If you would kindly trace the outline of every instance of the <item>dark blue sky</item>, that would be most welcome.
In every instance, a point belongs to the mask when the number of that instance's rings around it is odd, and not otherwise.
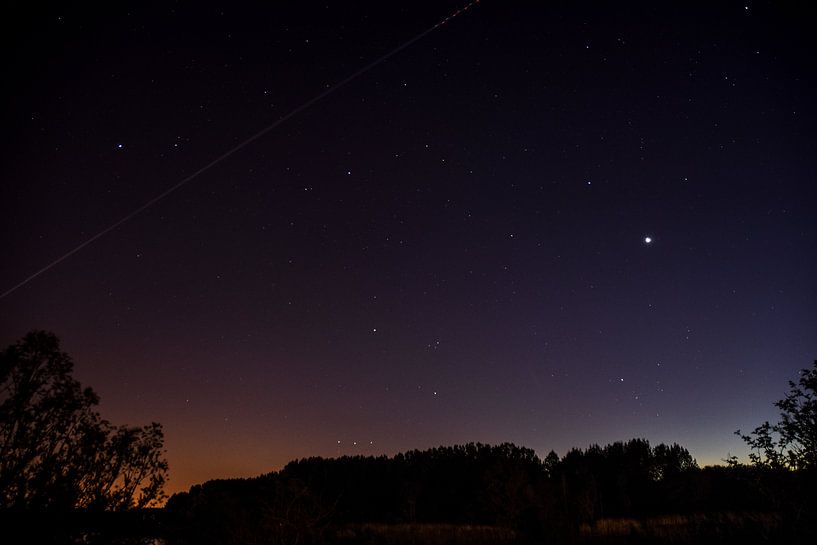
[[[808,13],[767,3],[677,4],[546,3],[484,1],[327,97],[0,301],[0,340],[6,345],[33,328],[53,330],[76,360],[76,374],[101,394],[103,414],[115,422],[165,424],[173,491],[209,478],[259,474],[300,456],[381,453],[470,441],[510,441],[546,452],[634,437],[682,443],[704,464],[746,451],[734,433],[776,416],[772,403],[817,355],[817,148],[814,21]],[[18,10],[5,22],[4,43],[11,54],[3,110],[5,140],[0,195],[3,243],[0,290],[6,290],[350,73],[415,36],[462,5],[455,2],[287,5],[141,2],[122,6]]]

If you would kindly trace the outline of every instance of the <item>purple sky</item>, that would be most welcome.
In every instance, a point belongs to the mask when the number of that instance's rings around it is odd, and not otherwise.
[[[76,375],[102,395],[101,413],[116,423],[164,423],[173,492],[210,478],[255,475],[308,455],[375,454],[473,441],[511,441],[545,453],[635,437],[683,444],[704,464],[746,451],[733,432],[777,416],[771,402],[783,396],[788,381],[817,357],[817,135],[815,39],[808,16],[768,2],[688,5],[498,2],[484,1],[317,103],[0,301],[0,340],[5,346],[32,329],[53,330],[76,361]],[[202,7],[197,1],[17,12],[5,21],[4,44],[12,53],[2,109],[6,136],[0,190],[3,253],[0,292],[6,290],[339,80],[435,24],[462,3],[264,3]]]

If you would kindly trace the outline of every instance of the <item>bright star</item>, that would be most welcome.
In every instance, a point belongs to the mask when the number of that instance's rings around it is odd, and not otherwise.
[[[644,242],[647,244],[653,243],[652,242],[652,238],[648,236],[644,238]]]

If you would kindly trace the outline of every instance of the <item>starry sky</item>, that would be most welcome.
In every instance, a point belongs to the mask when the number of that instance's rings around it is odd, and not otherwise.
[[[377,454],[474,441],[511,441],[545,453],[635,437],[680,442],[703,464],[746,452],[735,432],[776,416],[772,403],[817,355],[817,90],[814,18],[785,3],[522,2],[484,0],[309,107],[0,300],[0,343],[8,345],[31,329],[53,330],[76,361],[75,375],[100,393],[102,415],[117,423],[163,422],[171,471],[170,493],[211,478],[257,475],[309,455]],[[5,292],[236,145],[463,7],[466,2],[176,2],[42,6],[35,12],[16,2],[2,22],[5,57],[0,205],[2,224],[0,290]]]

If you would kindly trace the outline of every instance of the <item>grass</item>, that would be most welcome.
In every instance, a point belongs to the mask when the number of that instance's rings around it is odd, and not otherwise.
[[[498,545],[515,543],[518,535],[512,530],[505,528],[489,526],[442,524],[416,524],[364,524],[346,525],[337,531],[336,538],[338,543],[352,543],[356,545]]]
[[[719,513],[662,516],[643,519],[601,519],[589,524],[582,525],[579,530],[580,535],[586,543],[655,543],[678,544],[719,543],[743,542],[748,543],[766,543],[775,542],[782,525],[782,517],[778,514],[751,512],[725,512]]]

